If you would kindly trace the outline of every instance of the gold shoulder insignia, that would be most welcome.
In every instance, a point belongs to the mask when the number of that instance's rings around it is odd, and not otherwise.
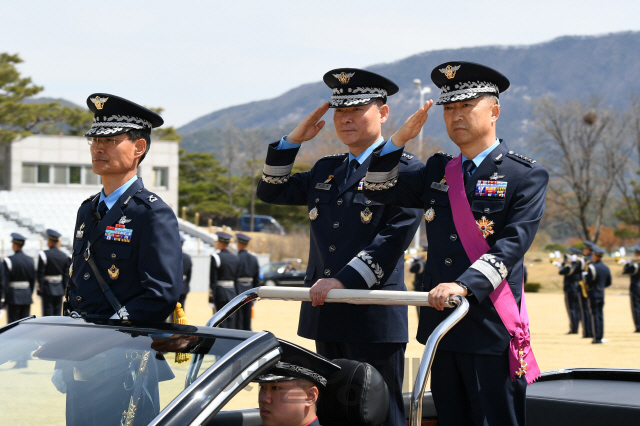
[[[450,159],[453,159],[454,157],[454,156],[443,151],[439,151],[434,155],[439,155],[447,157]]]
[[[403,152],[402,157],[404,157],[410,160],[414,158],[414,155],[406,154],[408,153],[404,153]]]

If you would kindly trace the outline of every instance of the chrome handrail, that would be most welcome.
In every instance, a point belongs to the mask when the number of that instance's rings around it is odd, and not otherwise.
[[[411,397],[410,410],[410,426],[417,426],[421,425],[422,419],[422,404],[427,382],[437,347],[442,337],[468,313],[469,309],[469,302],[463,297],[454,295],[451,299],[451,303],[458,305],[450,315],[441,323],[436,328],[427,340],[417,375],[415,381]]]

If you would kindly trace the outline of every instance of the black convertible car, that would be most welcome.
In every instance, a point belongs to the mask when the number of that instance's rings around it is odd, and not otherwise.
[[[2,409],[2,424],[21,425],[219,425],[238,426],[261,425],[258,409],[224,410],[225,404],[256,377],[272,367],[278,361],[304,358],[308,351],[278,338],[269,332],[251,332],[214,328],[244,303],[260,298],[304,300],[305,289],[259,287],[240,295],[216,314],[206,326],[134,323],[112,320],[94,320],[66,317],[28,318],[0,328],[0,405]],[[544,373],[542,378],[530,387],[527,394],[527,425],[640,425],[640,370],[586,369],[567,369]],[[321,424],[345,425],[380,424],[384,415],[379,409],[373,418],[372,409],[386,389],[371,384],[350,372],[342,375],[334,389],[355,389],[345,401],[328,392],[319,408]],[[428,341],[412,394],[405,395],[410,425],[437,425],[437,416],[430,394],[425,388],[431,362],[439,340],[465,314],[468,307],[464,299],[457,299],[458,306]],[[425,304],[425,293],[373,291],[331,290],[327,300],[351,303]]]

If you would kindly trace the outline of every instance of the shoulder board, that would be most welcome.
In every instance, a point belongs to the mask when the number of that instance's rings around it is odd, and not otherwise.
[[[152,204],[156,202],[161,200],[162,199],[155,194],[149,191],[145,188],[142,188],[137,191],[136,192],[133,196],[144,201],[148,204]],[[131,199],[127,199],[126,201],[125,199],[125,204],[129,202],[130,200]]]
[[[96,197],[100,195],[100,192],[96,194],[90,196],[81,203],[82,204],[86,203],[87,202],[91,201]]]
[[[416,156],[409,154],[403,152],[402,157],[406,158],[410,160],[414,158]]]
[[[453,160],[454,156],[443,151],[438,151],[435,155],[443,156],[448,158]]]
[[[345,156],[348,156],[348,153],[341,153],[337,154],[333,154],[327,155],[321,158],[322,159],[336,159],[341,158]]]
[[[520,162],[533,164],[537,161],[530,158],[520,154],[518,154],[513,151],[508,151],[507,155],[511,158],[515,159]]]

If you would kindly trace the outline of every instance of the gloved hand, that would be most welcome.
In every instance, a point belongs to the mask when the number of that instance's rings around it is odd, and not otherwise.
[[[56,369],[53,374],[51,380],[54,385],[59,392],[65,394],[67,391],[67,386],[65,382],[63,380],[63,374],[61,369]]]
[[[561,268],[562,266],[562,264],[558,261],[554,261],[553,264],[555,266],[558,268]]]

